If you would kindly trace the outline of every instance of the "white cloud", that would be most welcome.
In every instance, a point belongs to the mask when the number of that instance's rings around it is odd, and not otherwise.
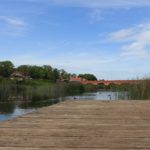
[[[132,29],[121,29],[121,30],[114,32],[108,35],[110,36],[108,37],[110,41],[126,41],[134,37],[132,36],[135,34]]]
[[[140,33],[139,32],[139,36],[137,36],[136,40],[142,44],[143,45],[150,45],[150,28],[146,30]]]
[[[0,20],[4,21],[8,24],[14,27],[18,27],[21,28],[25,26],[26,24],[24,21],[18,18],[14,17],[0,16]]]
[[[0,17],[0,22],[4,24],[4,29],[0,29],[2,30],[1,33],[12,35],[21,35],[26,28],[27,25],[24,20],[21,19],[16,17],[1,16]]]
[[[149,49],[148,51],[147,47],[150,46],[150,23],[144,23],[146,24],[141,24],[130,28],[124,29],[122,29],[118,31],[111,33],[108,35],[108,39],[110,42],[110,40],[114,42],[121,42],[122,44],[122,48],[121,46],[122,52],[121,56],[125,56],[133,58],[145,58],[149,56]]]
[[[132,57],[137,58],[146,58],[148,55],[148,53],[146,49],[145,50],[145,45],[143,45],[139,42],[134,42],[130,44],[123,47],[122,50],[122,54],[120,55],[125,56],[126,56],[130,58],[134,58]]]

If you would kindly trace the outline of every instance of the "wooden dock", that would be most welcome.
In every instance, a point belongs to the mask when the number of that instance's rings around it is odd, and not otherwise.
[[[32,113],[4,122],[0,122],[0,150],[150,150],[150,101],[66,101],[55,105],[40,109]]]

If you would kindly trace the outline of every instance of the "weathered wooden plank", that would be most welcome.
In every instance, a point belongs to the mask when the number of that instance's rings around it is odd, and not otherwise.
[[[150,150],[150,143],[149,145],[150,138],[128,138],[130,137],[125,138],[121,138],[113,137],[115,138],[109,137],[68,137],[64,137],[60,138],[56,137],[48,137],[48,138],[44,136],[42,137],[36,136],[38,137],[28,136],[21,137],[15,136],[3,136],[0,140],[0,147],[8,145],[6,146],[13,147],[31,147],[35,148],[40,147],[62,148],[104,148],[145,148],[149,148]]]
[[[18,128],[12,129],[14,128],[8,128],[7,131],[4,127],[4,129],[0,129],[0,136],[20,136],[18,137],[24,136],[32,136],[34,137],[39,136],[44,137],[42,136],[49,137],[96,137],[109,137],[128,138],[126,137],[135,138],[150,138],[150,130],[100,130],[102,129],[96,130],[89,130],[91,131],[84,129],[79,130],[77,129],[70,129],[68,133],[68,129],[32,129],[26,128],[22,129]]]
[[[144,150],[150,149],[150,101],[66,101],[49,107],[43,108],[31,113],[11,120],[0,123],[0,149],[7,150],[21,150],[37,150],[42,149],[49,150],[47,149],[56,150],[111,150],[123,149],[133,150],[137,149]]]

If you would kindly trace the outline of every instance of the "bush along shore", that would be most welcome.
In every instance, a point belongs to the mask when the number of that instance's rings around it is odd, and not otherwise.
[[[1,102],[14,101],[36,101],[41,100],[52,99],[66,96],[73,95],[81,94],[85,92],[89,92],[96,91],[98,90],[97,86],[91,85],[83,85],[79,83],[50,83],[49,81],[41,80],[20,81],[7,79],[4,79],[0,81],[0,100]]]
[[[137,80],[138,82],[133,84],[129,84],[127,83],[119,85],[114,84],[110,84],[109,86],[100,85],[99,88],[105,90],[109,90],[117,92],[127,92],[128,94],[128,98],[131,100],[150,100],[150,78],[145,78]]]
[[[93,85],[89,84],[87,85],[83,85],[78,82],[70,82],[70,77],[80,77],[84,79],[90,81],[94,81],[98,79],[92,74],[81,74],[77,76],[76,74],[71,74],[62,69],[53,68],[49,65],[38,66],[34,65],[35,66],[27,65],[22,65],[14,68],[14,64],[10,61],[3,61],[1,62],[0,63],[0,101],[3,102],[16,100],[23,101],[34,101],[50,99],[72,95],[80,94],[86,92],[94,92],[98,90],[108,90],[120,92],[128,92],[129,98],[134,100],[135,99],[140,100],[144,99],[146,100],[150,99],[150,78],[147,78],[139,80],[139,82],[133,84],[125,83],[118,85],[112,83],[108,85],[103,85],[105,84],[101,83],[98,85]]]
[[[71,74],[62,69],[60,69],[54,68],[49,65],[38,66],[34,65],[23,65],[16,67],[14,65],[11,61],[1,61],[0,64],[0,101],[3,102],[16,100],[23,101],[34,101],[43,100],[61,97],[69,95],[74,95],[79,94],[84,92],[88,92],[97,90],[97,86],[91,85],[83,85],[78,82],[69,82],[70,78],[71,77],[78,76],[75,74]],[[83,76],[89,80],[96,80],[95,76],[91,74],[85,74],[81,76]]]
[[[130,95],[130,99],[137,100],[150,100],[150,78],[145,78],[141,80],[140,81],[140,82],[131,86],[130,90],[129,88]]]

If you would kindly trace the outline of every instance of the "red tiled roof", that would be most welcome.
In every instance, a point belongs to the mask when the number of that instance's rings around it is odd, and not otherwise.
[[[114,84],[121,85],[119,84],[128,83],[133,84],[139,81],[137,80],[111,80],[97,81],[88,81],[82,78],[78,77],[72,77],[71,76],[70,81],[76,81],[81,83],[82,84],[90,84],[97,85],[101,83],[106,84],[104,85]]]
[[[112,84],[116,84],[119,85],[124,83],[128,83],[133,84],[137,82],[139,82],[139,80],[103,80],[99,81],[101,80],[97,81],[89,81],[83,78],[79,77],[70,77],[70,81],[72,82],[76,81],[74,82],[80,82],[82,84],[90,84],[97,85],[102,83],[106,85]]]
[[[80,82],[84,80],[80,77],[70,77],[70,81],[76,81]]]

